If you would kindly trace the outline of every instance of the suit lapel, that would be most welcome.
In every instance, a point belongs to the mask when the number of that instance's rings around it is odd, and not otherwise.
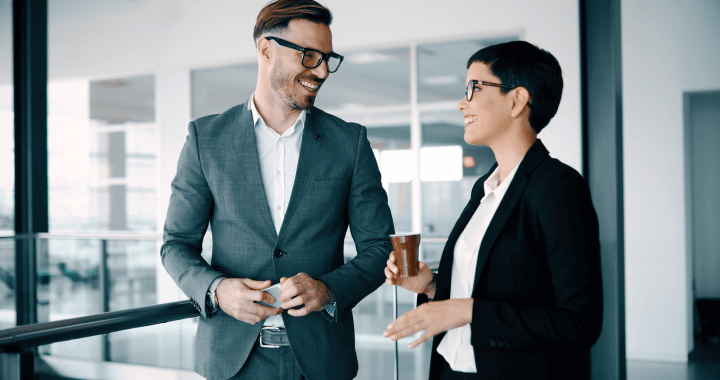
[[[307,112],[295,180],[286,213],[280,231],[280,235],[286,229],[292,218],[313,176],[317,161],[323,150],[323,142],[326,140],[322,140],[320,120],[317,119],[318,112],[313,112],[313,107]]]
[[[530,148],[521,163],[511,183],[495,213],[486,231],[481,243],[478,255],[472,294],[474,293],[488,258],[494,245],[521,197],[528,182],[528,176],[532,171],[549,153],[538,138]]]
[[[265,193],[261,175],[252,113],[248,108],[248,104],[246,101],[240,108],[236,117],[233,123],[236,127],[234,129],[233,144],[243,172],[249,184],[250,190],[256,201],[264,220],[276,240],[277,236],[271,216]]]

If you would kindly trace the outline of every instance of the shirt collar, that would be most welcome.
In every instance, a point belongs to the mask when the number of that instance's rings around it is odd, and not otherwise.
[[[517,165],[510,173],[504,181],[498,185],[500,178],[499,170],[499,166],[497,167],[484,183],[485,197],[487,197],[490,193],[494,193],[498,199],[502,198],[506,192],[519,167],[522,160]]]
[[[248,104],[248,108],[252,113],[254,125],[257,129],[258,126],[267,126],[264,120],[260,114],[257,110],[254,101],[254,97],[255,93],[253,93],[250,98]],[[294,127],[304,126],[306,120],[307,110],[302,110],[296,121],[293,125],[292,130],[297,129]],[[288,135],[292,134],[292,132],[290,129],[287,131],[291,131]]]

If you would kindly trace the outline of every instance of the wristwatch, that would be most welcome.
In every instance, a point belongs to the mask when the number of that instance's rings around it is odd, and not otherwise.
[[[219,307],[216,294],[216,290],[218,285],[225,277],[220,277],[215,279],[208,290],[206,296],[206,304],[208,311],[208,315],[215,313]]]

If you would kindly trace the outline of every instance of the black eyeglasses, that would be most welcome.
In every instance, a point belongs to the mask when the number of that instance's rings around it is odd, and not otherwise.
[[[480,89],[475,87],[478,85],[484,85],[497,87],[511,89],[517,88],[519,86],[511,86],[495,83],[482,81],[472,80],[468,82],[465,93],[467,100],[471,101],[473,94],[476,90],[479,91]],[[532,108],[530,102],[527,102],[528,107]]]
[[[330,73],[336,72],[344,58],[343,56],[333,52],[326,54],[314,49],[306,48],[297,45],[277,37],[264,37],[268,40],[274,41],[282,46],[294,49],[303,53],[302,60],[302,65],[307,68],[312,69],[316,68],[324,61],[326,62],[328,71]]]

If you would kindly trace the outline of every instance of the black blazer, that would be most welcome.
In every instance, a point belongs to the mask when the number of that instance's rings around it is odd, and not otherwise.
[[[550,156],[541,141],[537,140],[531,147],[522,161],[487,230],[480,247],[472,296],[474,300],[471,343],[474,351],[477,369],[484,379],[589,379],[589,348],[596,342],[601,330],[603,312],[598,221],[587,184],[577,171]],[[435,300],[449,300],[454,249],[457,240],[477,208],[484,194],[484,182],[494,170],[494,167],[474,185],[470,200],[453,228],[443,252],[438,273]],[[445,333],[434,337],[430,375],[430,379],[438,379],[444,360],[436,351]]]

